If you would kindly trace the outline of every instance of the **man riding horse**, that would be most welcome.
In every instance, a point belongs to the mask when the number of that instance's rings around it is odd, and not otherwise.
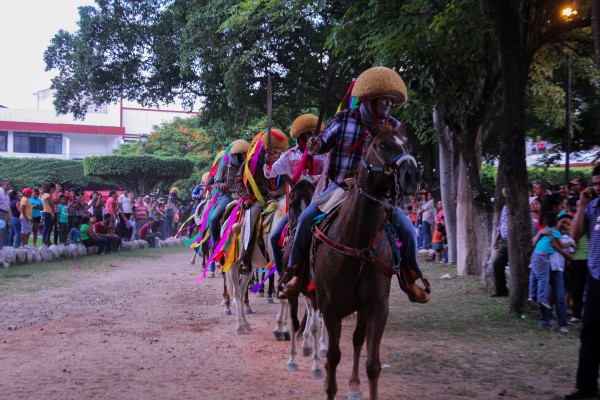
[[[239,139],[232,142],[229,151],[227,161],[222,163],[218,169],[215,178],[215,184],[218,191],[219,198],[214,206],[210,222],[210,232],[213,245],[213,251],[219,242],[221,231],[221,220],[226,210],[227,205],[235,199],[239,199],[236,177],[245,160],[246,153],[250,147],[249,142]],[[210,263],[210,270],[213,274],[215,270],[215,260]]]
[[[259,150],[258,158],[255,163],[250,159],[246,159],[244,165],[241,166],[236,177],[236,186],[238,195],[243,199],[243,206],[250,215],[249,222],[251,226],[245,227],[246,231],[250,233],[250,239],[245,246],[242,246],[238,260],[238,266],[240,274],[249,274],[251,271],[250,260],[252,255],[252,251],[256,237],[255,227],[268,199],[277,199],[285,194],[285,183],[281,182],[277,186],[277,179],[270,179],[265,176],[263,168],[266,161],[266,152],[265,148],[268,141],[269,132],[265,132],[261,137],[262,146]],[[280,129],[271,129],[271,143],[274,153],[279,153],[288,148],[289,145],[287,136]]]
[[[269,155],[266,156],[266,162],[263,168],[264,175],[268,178],[276,178],[281,175],[292,186],[298,182],[304,173],[316,180],[322,172],[325,155],[310,156],[306,149],[306,144],[309,138],[314,136],[317,132],[317,129],[318,117],[311,114],[303,114],[295,119],[291,126],[290,133],[291,138],[297,141],[297,145],[291,148],[284,153],[273,163],[273,156]],[[283,251],[280,245],[280,241],[283,230],[288,223],[288,215],[286,214],[270,234],[269,239],[272,246],[275,263],[277,267],[277,271],[282,275],[284,270],[283,261]],[[324,126],[322,125],[318,131],[321,132]]]
[[[288,274],[293,275],[282,291],[289,296],[297,296],[302,282],[304,258],[308,256],[312,238],[311,229],[315,219],[321,213],[316,201],[324,198],[337,189],[347,187],[345,180],[352,177],[366,149],[381,127],[385,125],[398,129],[402,127],[402,123],[390,115],[392,106],[403,104],[407,101],[407,92],[405,84],[397,72],[385,67],[373,67],[360,74],[352,87],[352,96],[359,98],[358,108],[343,110],[336,115],[321,134],[308,140],[307,147],[309,152],[317,154],[330,153],[328,176],[331,182],[328,188],[302,212],[296,230],[288,265]],[[394,228],[401,244],[400,250],[402,262],[401,267],[412,272],[408,274],[415,278],[412,282],[400,284],[408,294],[411,301],[424,302],[428,301],[428,295],[415,284],[416,276],[422,277],[416,256],[416,233],[411,223],[402,210],[396,208],[394,212],[397,222]]]

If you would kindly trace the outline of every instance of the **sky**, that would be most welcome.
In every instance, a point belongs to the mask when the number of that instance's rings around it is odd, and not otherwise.
[[[61,29],[73,32],[77,30],[78,14],[78,7],[94,4],[93,0],[0,0],[0,105],[11,108],[24,109],[35,109],[36,103],[33,93],[51,87],[51,78],[55,76],[56,72],[45,72],[45,64],[43,60],[43,53],[49,45],[52,37]]]

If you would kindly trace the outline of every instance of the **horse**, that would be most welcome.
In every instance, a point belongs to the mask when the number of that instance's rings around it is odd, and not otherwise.
[[[389,311],[389,297],[392,275],[396,272],[392,267],[392,249],[384,229],[392,213],[394,201],[403,194],[417,193],[419,184],[419,171],[406,143],[406,139],[399,131],[384,126],[374,137],[358,167],[358,173],[354,184],[350,187],[335,219],[326,234],[319,235],[319,229],[314,230],[312,272],[318,307],[321,312],[328,333],[329,345],[325,365],[326,370],[325,389],[328,399],[334,399],[337,392],[336,370],[341,358],[340,346],[341,324],[344,317],[356,312],[356,324],[353,336],[353,368],[349,383],[350,389],[349,398],[361,398],[358,367],[361,348],[367,338],[367,353],[366,370],[369,381],[369,399],[374,400],[378,398],[378,381],[381,370],[379,350]],[[392,207],[388,201],[388,195],[392,200]]]
[[[245,334],[251,331],[251,328],[244,314],[251,314],[252,311],[247,302],[247,295],[248,285],[258,266],[266,266],[273,257],[273,253],[269,239],[270,229],[266,229],[255,241],[254,248],[252,249],[251,258],[252,271],[246,275],[240,274],[236,266],[232,266],[227,272],[228,280],[228,289],[231,288],[230,295],[234,300],[237,305],[242,305],[242,296],[246,295],[246,300],[244,309],[240,306],[237,307],[235,333],[238,335]],[[277,201],[271,201],[267,204],[267,208],[273,207],[270,226],[275,227],[279,222],[283,216],[283,210],[285,210],[285,196],[283,196]],[[280,306],[280,311],[276,319],[276,327],[274,331],[275,337],[280,340],[290,336],[287,328],[284,323],[285,319],[285,312],[286,308]],[[265,254],[258,244],[259,241],[264,241]],[[244,243],[244,228],[240,235],[240,243]]]
[[[303,336],[302,350],[305,357],[312,356],[311,379],[323,379],[323,372],[321,365],[321,358],[325,357],[327,349],[326,334],[316,302],[315,292],[307,290],[307,285],[303,285],[300,293],[304,295],[306,311],[302,323],[299,323],[297,316],[298,308],[298,297],[289,297],[288,302],[292,329],[290,355],[285,368],[289,372],[294,372],[298,370],[296,340]],[[299,216],[310,203],[315,190],[315,185],[307,179],[302,179],[290,189],[289,216],[287,238],[283,259],[285,266],[287,262]],[[320,325],[324,332],[319,332]],[[283,269],[278,272],[282,275]]]

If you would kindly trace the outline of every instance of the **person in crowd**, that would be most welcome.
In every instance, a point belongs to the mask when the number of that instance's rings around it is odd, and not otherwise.
[[[29,237],[31,234],[33,226],[32,213],[32,207],[31,203],[29,199],[33,193],[33,190],[30,188],[25,188],[22,192],[22,196],[20,202],[20,209],[21,213],[20,218],[21,229],[20,240],[20,244],[21,248],[28,249],[30,248],[28,244]]]
[[[443,263],[443,238],[445,235],[445,228],[443,223],[444,217],[442,216],[439,223],[438,223],[434,232],[432,240],[432,244],[434,251],[433,257],[435,262]]]
[[[70,229],[67,241],[68,244],[77,244],[80,242],[81,232],[80,233],[81,226],[81,222],[77,221],[75,221],[74,226]]]
[[[110,232],[110,226],[112,223],[113,219],[109,217],[103,219],[105,220],[95,222],[93,225],[94,231],[98,239],[106,239],[106,254],[110,253],[119,249],[121,245],[121,240],[118,235]]]
[[[41,212],[43,208],[42,202],[40,198],[40,193],[39,189],[34,189],[31,198],[29,199],[32,206],[32,242],[34,247],[37,247],[37,243],[39,230],[41,225]]]
[[[558,219],[557,230],[561,233],[560,244],[564,252],[557,251],[550,255],[550,274],[549,278],[550,292],[551,299],[550,303],[556,310],[557,321],[560,333],[569,333],[567,317],[567,308],[565,292],[565,279],[564,275],[565,267],[565,261],[571,261],[574,250],[575,244],[573,239],[568,235],[570,227],[571,219],[570,215],[564,214]],[[543,326],[550,326],[551,311],[543,307],[540,310],[540,319]]]
[[[10,214],[10,200],[9,196],[10,186],[10,180],[6,178],[0,179],[0,220],[4,220],[4,227],[0,227],[0,251],[3,247],[8,237],[8,231],[11,217]]]
[[[9,244],[14,248],[19,248],[21,241],[21,227],[20,218],[21,214],[20,207],[20,203],[21,197],[16,189],[12,189],[9,193],[11,218],[10,223],[11,227],[10,232]]]
[[[538,232],[531,241],[535,248],[530,261],[529,296],[528,301],[537,304],[551,310],[548,298],[548,287],[550,271],[550,255],[555,252],[558,246],[557,241],[562,235],[555,228],[557,218],[555,212],[549,211],[542,217],[546,222],[546,227]]]
[[[588,273],[586,287],[586,299],[582,322],[582,328],[580,338],[580,346],[575,391],[565,396],[566,399],[580,399],[593,398],[598,395],[598,380],[600,364],[600,237],[600,200],[598,196],[600,192],[600,165],[596,165],[592,172],[592,187],[581,191],[579,200],[580,204],[571,223],[570,235],[573,239],[578,240],[587,233],[589,250],[588,261]]]
[[[580,178],[576,178],[570,181],[570,186],[572,193],[571,197],[570,195],[567,205],[574,210],[577,202],[579,200],[581,191],[585,190],[587,186],[585,180]]]
[[[118,198],[118,217],[119,225],[118,227],[119,235],[122,239],[127,241],[131,239],[133,233],[133,229],[128,226],[128,222],[132,217],[133,195],[126,187]]]
[[[53,200],[52,195],[54,191],[54,186],[49,183],[42,183],[40,191],[43,209],[42,212],[42,219],[43,223],[42,232],[42,245],[50,246],[51,242],[50,239],[51,233],[54,227],[54,204]]]
[[[89,216],[88,214],[88,210],[89,206],[87,205],[83,191],[82,191],[78,188],[75,189],[76,197],[76,218],[81,221],[84,216]]]
[[[149,211],[145,204],[143,200],[143,196],[139,195],[137,200],[133,207],[133,212],[135,216],[135,225],[134,238],[139,239],[139,232],[143,225],[147,222],[149,215]]]
[[[58,182],[54,184],[54,190],[52,194],[53,208],[54,215],[53,219],[54,223],[53,227],[54,237],[54,244],[58,243],[60,235],[60,231],[58,223],[59,217],[58,219],[58,214],[57,207],[59,204],[59,199],[61,195],[65,195],[67,197],[67,201],[70,202],[71,200],[71,196],[69,191],[66,191],[63,184]]]
[[[102,198],[102,194],[98,192],[94,192],[88,204],[91,208],[93,215],[96,217],[97,221],[102,221],[104,217],[103,213],[104,203],[103,199]],[[115,215],[116,217],[116,213],[115,211]]]
[[[59,233],[60,243],[66,243],[69,230],[68,226],[69,218],[69,214],[68,210],[69,208],[67,202],[67,198],[64,194],[59,197],[59,203],[57,206],[57,213],[59,221]]]
[[[149,244],[150,248],[155,248],[157,239],[161,232],[153,232],[152,229],[153,219],[149,216],[146,221],[142,226],[138,234],[140,239],[147,241]]]
[[[535,228],[535,232],[539,231],[540,229],[540,222],[541,204],[539,198],[535,195],[530,201],[530,212],[532,223],[534,224]]]
[[[166,202],[164,208],[165,226],[165,230],[164,234],[165,238],[171,237],[174,230],[174,225],[175,205],[171,197],[169,197]]]
[[[151,213],[154,220],[152,230],[156,232],[161,232],[161,239],[164,240],[169,237],[167,231],[166,232],[167,227],[166,218],[164,212],[165,209],[164,204],[160,205],[158,200],[153,200],[151,207]]]
[[[495,290],[491,297],[506,297],[509,293],[506,277],[505,268],[508,263],[508,225],[507,208],[505,204],[502,208],[500,216],[493,239],[492,245],[494,252],[491,261],[491,265],[493,273],[494,279]],[[502,188],[502,193],[505,198],[506,195],[506,188]]]
[[[285,194],[285,185],[283,182],[278,188],[276,184],[276,179],[270,179],[265,176],[264,169],[265,159],[269,133],[265,132],[261,137],[262,147],[256,151],[260,151],[254,172],[251,170],[252,166],[245,167],[250,160],[246,159],[244,164],[241,165],[236,176],[236,186],[238,194],[243,200],[243,206],[250,215],[249,221],[251,225],[249,231],[251,235],[248,246],[241,249],[237,264],[240,274],[249,274],[252,268],[250,261],[256,238],[255,226],[266,204],[269,199],[278,199]],[[271,140],[272,150],[280,153],[289,147],[289,142],[287,137],[283,131],[273,128],[271,131]],[[244,179],[248,179],[247,187]],[[254,185],[250,184],[253,180]]]
[[[111,218],[114,222],[118,220],[118,206],[119,206],[117,194],[116,190],[111,190],[109,194],[105,204],[105,212],[102,218],[98,219],[98,221],[101,221],[107,217]]]
[[[434,227],[436,212],[433,196],[431,192],[426,192],[426,202],[419,212],[422,217],[423,235],[422,242],[422,248],[427,250],[431,249],[432,229]]]
[[[572,299],[572,317],[569,322],[573,324],[581,322],[582,316],[584,291],[585,289],[588,272],[588,261],[589,247],[587,233],[584,233],[576,242],[577,246],[571,263]],[[575,211],[580,207],[580,201],[577,199]]]
[[[81,243],[87,248],[91,248],[92,255],[97,255],[101,254],[105,251],[108,240],[103,237],[99,237],[95,232],[93,228],[93,224],[95,223],[95,217],[83,216],[81,222],[80,231],[80,235]]]

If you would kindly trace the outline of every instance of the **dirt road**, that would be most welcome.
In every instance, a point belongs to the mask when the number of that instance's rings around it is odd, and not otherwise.
[[[323,381],[310,380],[310,358],[299,357],[299,372],[291,373],[283,370],[289,354],[289,342],[276,342],[272,333],[277,304],[267,304],[264,298],[250,295],[255,314],[248,317],[253,330],[249,335],[237,337],[233,334],[234,318],[221,316],[222,279],[207,279],[196,286],[192,284],[199,274],[199,267],[189,265],[189,252],[158,254],[140,259],[113,259],[102,267],[87,270],[85,260],[79,261],[80,268],[66,268],[62,272],[66,283],[31,292],[3,295],[0,300],[0,399],[305,399],[324,398]],[[466,351],[462,347],[454,350],[442,339],[443,333],[430,332],[417,321],[416,326],[404,328],[400,315],[416,315],[426,309],[408,303],[393,281],[391,320],[382,343],[382,361],[385,365],[380,382],[380,394],[382,399],[443,399],[466,398],[530,398],[531,392],[551,395],[545,380],[520,392],[510,384],[518,372],[504,373],[511,363],[497,364],[493,361],[470,367],[483,377],[495,372],[504,376],[492,381],[468,376],[460,358],[443,367],[439,355],[450,356]],[[339,397],[345,399],[351,364],[351,339],[353,319],[349,318],[344,325],[341,363],[338,376]],[[550,382],[552,393],[569,390],[571,382]],[[366,374],[361,366],[362,392],[366,399],[368,392]],[[486,351],[475,347],[474,352]]]

